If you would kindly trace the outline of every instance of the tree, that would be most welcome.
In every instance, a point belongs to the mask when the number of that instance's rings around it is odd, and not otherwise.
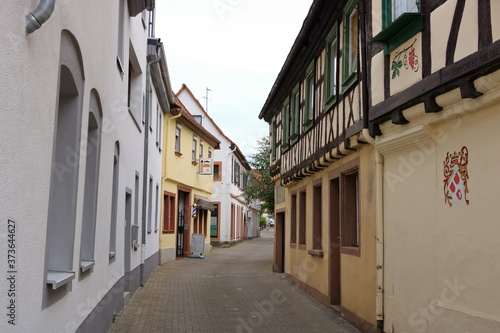
[[[243,190],[243,196],[246,202],[250,202],[257,199],[261,204],[261,210],[270,214],[274,214],[274,182],[271,178],[270,173],[270,156],[271,150],[269,140],[267,137],[263,137],[258,140],[258,150],[256,154],[250,156],[249,163],[252,169],[251,171],[245,172],[248,178],[247,186]]]

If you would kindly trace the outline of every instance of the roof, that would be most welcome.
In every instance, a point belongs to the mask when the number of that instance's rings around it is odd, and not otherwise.
[[[314,0],[304,21],[301,29],[295,40],[293,45],[273,85],[265,103],[259,115],[259,119],[264,119],[269,123],[274,113],[273,110],[273,105],[276,101],[275,100],[279,95],[288,91],[283,85],[295,75],[300,75],[302,67],[306,68],[315,56],[315,51],[317,51],[317,45],[323,44],[325,35],[329,32],[329,25],[335,20],[335,16],[339,14],[338,8],[343,5],[345,1]]]
[[[174,98],[175,104],[179,106],[179,108],[175,108],[171,110],[171,114],[175,116],[175,115],[182,114],[178,121],[185,125],[192,130],[202,138],[210,145],[216,149],[220,149],[220,141],[206,129],[201,125],[199,123],[189,112],[176,95]]]
[[[193,94],[186,84],[182,84],[181,89],[177,92],[176,97],[185,90],[199,107],[205,117],[210,120],[216,129],[220,134],[222,136],[230,142],[230,149],[234,151],[234,153],[246,169],[251,169],[250,165],[236,143],[235,143],[228,137],[224,133],[211,117],[208,114],[198,100]]]

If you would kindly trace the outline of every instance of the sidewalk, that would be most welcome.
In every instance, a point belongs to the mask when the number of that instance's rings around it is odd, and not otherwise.
[[[328,332],[351,333],[360,332],[335,315],[326,307],[284,279],[281,274],[272,273],[273,229],[269,231],[262,230],[260,238],[250,240],[231,248],[215,249],[212,253],[207,253],[205,259],[196,259],[186,258],[157,267],[148,280],[144,288],[140,288],[134,295],[120,316],[112,333],[152,333],[159,332],[188,333],[219,333],[223,332],[240,333],[272,333],[276,332],[291,333],[323,333]]]

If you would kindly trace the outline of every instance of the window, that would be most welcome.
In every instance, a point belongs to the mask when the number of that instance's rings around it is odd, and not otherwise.
[[[297,195],[292,193],[291,198],[291,223],[290,228],[291,232],[290,237],[290,245],[294,247],[295,247],[297,240]]]
[[[134,225],[138,226],[139,222],[138,218],[139,214],[139,200],[140,186],[140,182],[139,178],[140,176],[138,172],[136,170],[135,179],[135,194],[134,213]]]
[[[86,271],[94,265],[94,252],[98,194],[99,172],[99,163],[101,144],[101,129],[102,113],[99,95],[96,90],[92,90],[90,98],[90,109],[88,115],[88,122],[87,145],[85,152],[86,158],[86,165],[84,195],[81,238],[80,253],[80,268],[82,272]]]
[[[199,149],[199,159],[202,159],[203,157],[204,149],[204,145],[203,141],[200,140]]]
[[[146,106],[146,102],[145,104],[146,97],[143,91],[142,82],[142,70],[135,51],[131,43],[129,50],[129,55],[128,78],[128,97],[127,104],[129,112],[139,129],[140,129],[141,120],[144,124],[144,109]]]
[[[164,210],[163,229],[163,233],[175,233],[175,194],[166,192],[164,194]]]
[[[116,256],[116,247],[117,215],[118,195],[119,173],[119,143],[117,140],[115,143],[115,150],[113,158],[112,188],[112,196],[111,200],[112,204],[111,209],[110,237],[109,252],[109,258],[112,259]]]
[[[153,179],[150,175],[149,183],[148,208],[147,233],[151,233],[152,229],[152,209],[153,183]]]
[[[282,144],[286,150],[289,144],[290,134],[290,109],[289,100],[287,99],[283,105],[282,110]]]
[[[358,70],[358,14],[356,6],[356,1],[351,1],[345,8],[343,24],[344,24],[344,34],[343,57],[343,88],[344,90],[350,87],[357,79],[356,75]]]
[[[313,231],[312,229],[313,237],[313,250],[322,250],[322,188],[321,183],[313,187]]]
[[[175,130],[175,152],[177,156],[181,155],[181,127],[178,123]]]
[[[221,175],[221,171],[222,163],[220,162],[214,162],[213,169],[213,180],[216,181],[220,181],[222,180]]]
[[[277,144],[278,140],[277,135],[277,128],[276,117],[274,117],[272,118],[271,137],[271,156],[273,160],[276,158],[277,150]]]
[[[84,154],[77,154],[74,158],[69,156],[69,152],[79,152],[81,144],[81,130],[84,83],[82,59],[79,46],[74,36],[65,30],[61,33],[57,97],[56,104],[52,156],[52,160],[46,234],[46,272],[47,284],[51,285],[52,289],[56,289],[70,282],[75,276],[73,269],[73,260],[76,224],[77,199],[78,195],[80,158]],[[91,181],[89,191],[94,192],[95,186]],[[60,297],[61,294],[53,296]]]
[[[203,117],[200,115],[193,115],[193,118],[201,125],[203,125],[202,122]]]
[[[306,200],[306,192],[305,190],[300,192],[299,197],[299,211],[298,236],[298,240],[299,248],[305,249],[306,241],[306,211],[307,207]]]
[[[191,157],[192,159],[192,163],[196,163],[197,159],[196,150],[197,152],[197,138],[195,137],[193,137],[192,146],[192,153]]]
[[[208,151],[208,158],[212,158],[212,148],[209,148]]]
[[[291,109],[290,132],[290,138],[292,141],[292,143],[296,141],[298,137],[299,128],[299,116],[300,100],[299,85],[298,85],[293,89],[291,99]]]
[[[360,245],[361,241],[360,234],[361,225],[360,218],[360,209],[359,204],[360,200],[359,173],[359,159],[346,164],[335,170],[331,176],[330,183],[330,224],[334,232],[330,235],[336,239],[331,240],[332,244],[336,244],[340,243],[340,252],[346,254],[360,256]],[[337,238],[340,240],[338,243]]]
[[[156,190],[155,195],[156,193],[155,208],[155,232],[159,231],[158,230],[159,212],[159,197],[160,193],[159,189],[159,185],[157,182],[156,186]]]
[[[308,68],[306,72],[305,103],[303,123],[304,129],[307,130],[312,127],[314,114],[315,98],[314,65],[313,61]]]
[[[162,112],[158,102],[157,105],[157,115],[156,134],[156,144],[159,149],[161,149],[162,128],[163,127],[162,120]]]
[[[117,59],[117,65],[120,72],[123,77],[124,71],[123,63],[124,59],[124,27],[125,5],[125,0],[119,0],[119,8],[118,13],[119,17],[118,24],[118,36]]]
[[[344,212],[342,218],[342,246],[353,247],[359,247],[360,240],[359,233],[359,211],[358,180],[358,173],[356,169],[343,174],[341,179],[342,183],[342,197],[343,201],[342,203]]]
[[[210,237],[213,238],[218,238],[219,236],[218,231],[218,218],[219,204],[214,204],[215,208],[211,211],[210,226]]]
[[[406,13],[419,13],[420,9],[419,8],[419,2],[421,1],[415,0],[385,0],[385,6],[384,10],[387,10],[388,12],[387,16],[383,23],[385,27],[396,20],[402,15]],[[390,23],[388,20],[390,17]]]
[[[372,39],[373,43],[385,43],[384,52],[387,54],[409,39],[412,36],[423,29],[423,23],[420,12],[420,0],[382,0],[382,31]]]
[[[332,30],[328,36],[326,40],[326,61],[324,94],[325,102],[325,112],[332,106],[336,99],[337,93],[337,82],[338,72],[337,68],[338,56],[338,40],[337,25]]]

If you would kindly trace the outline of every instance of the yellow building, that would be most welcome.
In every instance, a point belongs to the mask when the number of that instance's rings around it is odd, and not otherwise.
[[[162,264],[191,254],[191,246],[194,234],[203,236],[204,251],[208,251],[210,247],[210,210],[213,206],[209,199],[212,193],[213,185],[213,178],[212,173],[214,150],[219,148],[220,143],[215,137],[202,127],[196,118],[192,116],[176,96],[175,101],[180,107],[165,115],[164,124],[162,187],[163,201],[161,209],[162,227],[160,238],[160,263]],[[201,236],[197,236],[198,243]]]
[[[371,1],[372,9],[367,11],[368,33],[366,39],[376,43],[367,48],[370,85],[369,125],[375,141],[383,183],[384,246],[379,249],[380,265],[379,288],[385,292],[376,313],[386,332],[500,332],[500,250],[498,235],[500,229],[497,191],[499,187],[497,126],[500,119],[500,2],[478,0],[420,1],[420,6],[401,1]]]
[[[373,331],[376,321],[376,243],[375,238],[376,216],[375,150],[369,141],[366,119],[364,84],[361,48],[364,44],[359,32],[361,11],[357,1],[314,1],[298,36],[259,116],[270,124],[271,160],[271,174],[276,182],[274,270],[283,273],[287,279],[316,298],[365,332]]]

